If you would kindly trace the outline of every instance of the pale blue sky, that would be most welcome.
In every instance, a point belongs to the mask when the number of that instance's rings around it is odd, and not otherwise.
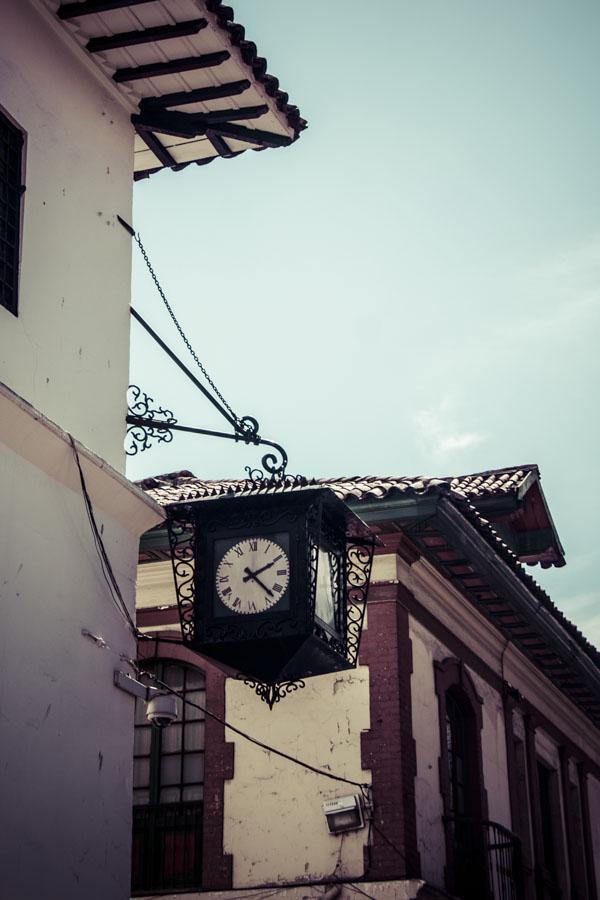
[[[159,175],[136,185],[135,223],[195,348],[235,411],[258,417],[263,435],[279,441],[289,450],[290,470],[310,476],[452,474],[535,461],[567,555],[566,569],[530,570],[566,613],[600,645],[600,554],[595,526],[599,510],[598,413],[600,297],[600,117],[600,6],[595,2],[448,0],[373,0],[369,5],[347,0],[237,0],[236,15],[310,125],[295,145]],[[244,466],[260,462],[256,450],[209,439],[178,436],[169,447],[151,451],[131,461],[131,478],[185,467],[204,477],[244,477]],[[133,323],[132,377],[185,424],[221,428],[222,422]],[[134,304],[185,359],[185,352],[137,258],[134,279]]]

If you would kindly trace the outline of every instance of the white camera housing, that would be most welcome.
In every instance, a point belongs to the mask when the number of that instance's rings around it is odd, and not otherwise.
[[[169,725],[177,719],[178,715],[178,708],[177,699],[174,695],[161,693],[154,696],[147,704],[146,716],[151,723],[162,728]]]

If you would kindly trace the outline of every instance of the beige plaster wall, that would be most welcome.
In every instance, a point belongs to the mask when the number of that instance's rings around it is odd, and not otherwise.
[[[356,884],[346,884],[332,885],[328,884],[280,888],[272,892],[267,887],[257,899],[256,891],[211,891],[202,893],[203,900],[259,900],[264,900],[268,897],[279,898],[283,900],[341,900],[357,900],[362,896],[361,891],[376,900],[414,900],[418,897],[422,900],[433,898],[434,894],[429,892],[423,881],[414,879],[398,881],[376,882],[360,882]],[[161,900],[198,900],[198,894],[180,894],[161,895]],[[157,900],[153,896],[145,900]],[[436,894],[436,900],[441,896]]]
[[[432,636],[424,626],[410,616],[410,630],[413,658],[413,672],[411,682],[413,717],[413,734],[416,746],[417,762],[417,776],[415,788],[417,815],[417,832],[423,877],[435,885],[442,885],[444,880],[445,846],[443,823],[443,804],[440,791],[439,774],[440,741],[438,704],[434,679],[434,663],[452,655],[445,645]],[[483,702],[483,724],[481,739],[484,779],[488,802],[489,818],[510,829],[511,821],[502,701],[498,693],[467,667],[476,689]]]
[[[440,789],[439,772],[440,741],[438,704],[434,681],[434,660],[443,658],[449,655],[445,647],[433,638],[427,630],[411,616],[409,624],[412,647],[413,669],[411,681],[413,720],[413,735],[416,747],[417,773],[415,785],[415,798],[417,814],[417,835],[423,879],[434,884],[444,885],[445,841],[442,821],[443,805]]]
[[[359,792],[358,788],[330,780],[265,751],[230,733],[227,738],[235,742],[235,777],[225,784],[224,851],[233,854],[233,883],[235,887],[245,887],[264,883],[317,880],[331,877],[358,878],[364,871],[363,848],[367,839],[367,828],[336,837],[329,834],[322,806],[324,801]],[[369,728],[368,669],[361,667],[356,670],[306,679],[306,688],[287,697],[272,711],[242,683],[229,679],[226,688],[226,717],[230,723],[265,742],[315,766],[360,783],[370,781],[370,773],[361,769],[360,732]]]
[[[117,222],[117,214],[130,221],[132,196],[133,131],[127,113],[81,61],[71,41],[53,30],[34,3],[23,0],[3,0],[0,34],[0,106],[26,133],[19,305],[18,318],[0,306],[0,380],[120,470],[124,465],[123,445],[128,377],[131,239]]]
[[[489,819],[502,825],[512,831],[506,747],[506,739],[503,704],[500,693],[475,673],[470,671],[477,693],[483,701],[483,726],[481,736],[482,758],[485,786],[487,794]]]

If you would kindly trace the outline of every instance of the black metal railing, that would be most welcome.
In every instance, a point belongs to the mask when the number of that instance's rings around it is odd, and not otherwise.
[[[445,824],[451,856],[448,868],[451,883],[449,887],[456,896],[468,900],[522,900],[522,866],[520,841],[512,832],[495,822],[464,817],[445,817]]]
[[[132,893],[140,893],[185,888],[200,889],[202,878],[202,801],[171,804],[134,806],[133,811],[132,881]]]

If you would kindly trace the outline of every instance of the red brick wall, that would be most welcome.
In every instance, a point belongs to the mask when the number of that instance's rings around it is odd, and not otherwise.
[[[371,841],[365,860],[366,876],[375,879],[392,879],[420,876],[420,864],[417,846],[415,798],[416,755],[412,731],[411,694],[412,651],[409,633],[408,611],[399,603],[400,585],[382,585],[371,588],[368,606],[368,627],[363,636],[359,663],[369,666],[371,728],[361,736],[362,766],[372,771],[372,792],[374,808]]]

